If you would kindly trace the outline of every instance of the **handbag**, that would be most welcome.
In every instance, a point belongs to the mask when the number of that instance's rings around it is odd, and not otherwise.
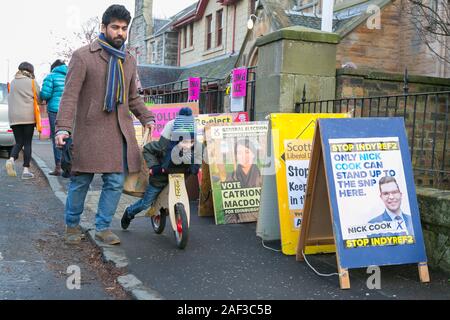
[[[66,139],[65,140],[66,144],[64,146],[61,153],[61,168],[63,172],[62,175],[63,178],[70,178],[72,175],[72,171],[73,151],[73,147],[72,138],[68,138]]]
[[[36,89],[35,85],[35,81],[36,80],[32,79],[33,101],[34,107],[34,113],[36,124],[36,128],[39,133],[43,132],[42,131],[42,128],[41,115],[37,97]]]
[[[141,146],[140,147],[141,164],[141,168],[140,172],[128,174],[125,179],[123,193],[129,195],[137,197],[143,197],[144,194],[148,185],[149,175],[149,170],[143,157],[143,148],[147,143],[151,142],[152,138],[150,133],[150,129],[146,128],[144,134]]]

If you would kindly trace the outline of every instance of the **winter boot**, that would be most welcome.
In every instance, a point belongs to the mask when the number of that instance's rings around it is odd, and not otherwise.
[[[65,238],[65,243],[68,244],[73,245],[80,244],[81,241],[84,237],[84,235],[80,226],[78,226],[74,228],[68,227],[66,225]]]
[[[54,176],[60,176],[62,172],[61,165],[62,164],[57,164],[55,167],[54,171],[50,172],[49,171],[49,175]]]
[[[110,245],[116,245],[120,244],[120,240],[118,236],[114,234],[111,230],[103,230],[105,231],[97,232],[95,234],[95,238],[105,244]]]

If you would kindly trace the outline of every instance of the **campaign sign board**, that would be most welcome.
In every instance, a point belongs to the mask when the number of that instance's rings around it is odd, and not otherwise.
[[[247,75],[248,73],[247,68],[243,67],[244,68],[238,68],[233,70],[232,75],[232,98],[236,98],[245,97],[247,94]]]
[[[414,182],[412,167],[405,127],[403,118],[363,118],[361,119],[320,119],[314,143],[311,167],[311,182],[317,189],[319,185],[326,186],[322,195],[317,190],[309,189],[311,196],[305,207],[304,224],[301,232],[297,258],[302,261],[301,251],[309,235],[309,230],[321,212],[329,211],[329,215],[322,215],[322,224],[331,223],[337,251],[338,270],[344,270],[363,267],[419,263],[419,271],[425,283],[428,275],[423,273],[427,261]],[[325,206],[319,203],[327,200],[329,205]],[[341,288],[345,286],[341,280]]]
[[[263,185],[263,198],[261,202],[267,204],[260,207],[260,217],[258,221],[257,234],[264,240],[276,240],[274,227],[279,228],[278,237],[281,241],[283,255],[296,255],[303,213],[303,209],[306,195],[306,189],[312,143],[315,129],[316,120],[320,118],[337,118],[348,117],[348,114],[294,114],[290,113],[282,114],[276,113],[269,116],[271,130],[270,141],[274,164],[273,181],[269,180],[271,172],[266,169]],[[334,244],[328,244],[321,239],[308,244],[307,254],[322,252],[335,252]],[[272,202],[278,205],[275,209],[271,206]],[[271,192],[267,192],[266,188],[273,189]],[[276,186],[274,190],[272,185]]]
[[[232,113],[210,114],[205,114],[199,115],[195,117],[196,129],[196,133],[197,133],[196,137],[199,142],[202,143],[204,142],[204,130],[206,125],[211,124],[217,124],[217,125],[234,123],[247,122],[249,121],[249,117],[247,112],[240,112],[238,113]]]
[[[199,115],[195,118],[197,135],[196,136],[197,141],[201,143],[205,143],[204,135],[206,125],[218,125],[223,124],[247,122],[250,120],[247,112],[241,112],[239,113],[209,114]],[[198,215],[202,217],[210,216],[214,216],[213,201],[211,195],[211,185],[208,161],[204,161],[202,165],[202,169],[199,173],[200,193],[200,199]],[[207,156],[206,152],[204,156]]]
[[[207,125],[205,131],[212,193],[216,224],[231,224],[257,221],[261,195],[262,173],[266,152],[268,127],[268,121],[237,123],[225,125]]]

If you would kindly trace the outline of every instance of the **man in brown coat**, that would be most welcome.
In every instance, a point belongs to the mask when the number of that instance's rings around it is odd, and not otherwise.
[[[70,62],[64,91],[56,121],[56,142],[59,147],[64,147],[66,138],[73,137],[73,152],[72,175],[65,210],[66,234],[66,243],[75,244],[81,242],[82,234],[79,224],[87,192],[95,174],[102,174],[103,186],[96,217],[96,238],[107,244],[120,244],[120,239],[109,229],[120,199],[126,173],[138,172],[141,166],[139,150],[130,110],[144,126],[154,127],[154,116],[145,106],[137,91],[136,80],[136,61],[124,48],[131,16],[127,9],[120,5],[112,5],[103,14],[101,34],[98,39],[91,44],[75,51]]]

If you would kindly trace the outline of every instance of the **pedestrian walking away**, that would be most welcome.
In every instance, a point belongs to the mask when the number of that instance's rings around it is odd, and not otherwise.
[[[129,24],[131,20],[130,12],[122,5],[112,5],[105,12],[102,19],[101,34],[94,42],[75,51],[69,64],[65,87],[56,121],[56,142],[58,147],[64,147],[66,139],[72,138],[73,148],[72,174],[65,208],[66,242],[70,244],[80,243],[82,235],[79,225],[87,192],[95,174],[102,174],[103,184],[97,211],[95,225],[96,231],[95,235],[96,239],[110,245],[120,244],[120,238],[109,229],[123,190],[125,174],[140,172],[141,160],[133,122],[130,111],[136,116],[143,125],[153,130],[154,124],[154,116],[146,107],[142,98],[138,93],[136,81],[137,70],[135,58],[125,48]]]
[[[18,159],[20,151],[23,149],[24,158],[22,179],[30,179],[34,177],[34,174],[30,172],[30,168],[32,149],[32,141],[34,130],[36,123],[34,111],[34,101],[39,95],[40,89],[35,80],[34,69],[33,65],[27,62],[23,62],[19,66],[14,79],[11,83],[11,88],[8,97],[8,115],[10,127],[12,128],[16,143],[11,152],[10,158],[6,163],[6,168],[8,175],[13,177],[17,176],[15,165],[15,161]]]
[[[40,96],[41,101],[47,101],[47,109],[50,127],[50,137],[52,142],[55,165],[55,169],[48,174],[55,176],[61,176],[61,149],[56,147],[55,134],[55,123],[61,100],[65,86],[65,80],[68,68],[64,61],[58,59],[50,66],[51,73],[44,79]]]

